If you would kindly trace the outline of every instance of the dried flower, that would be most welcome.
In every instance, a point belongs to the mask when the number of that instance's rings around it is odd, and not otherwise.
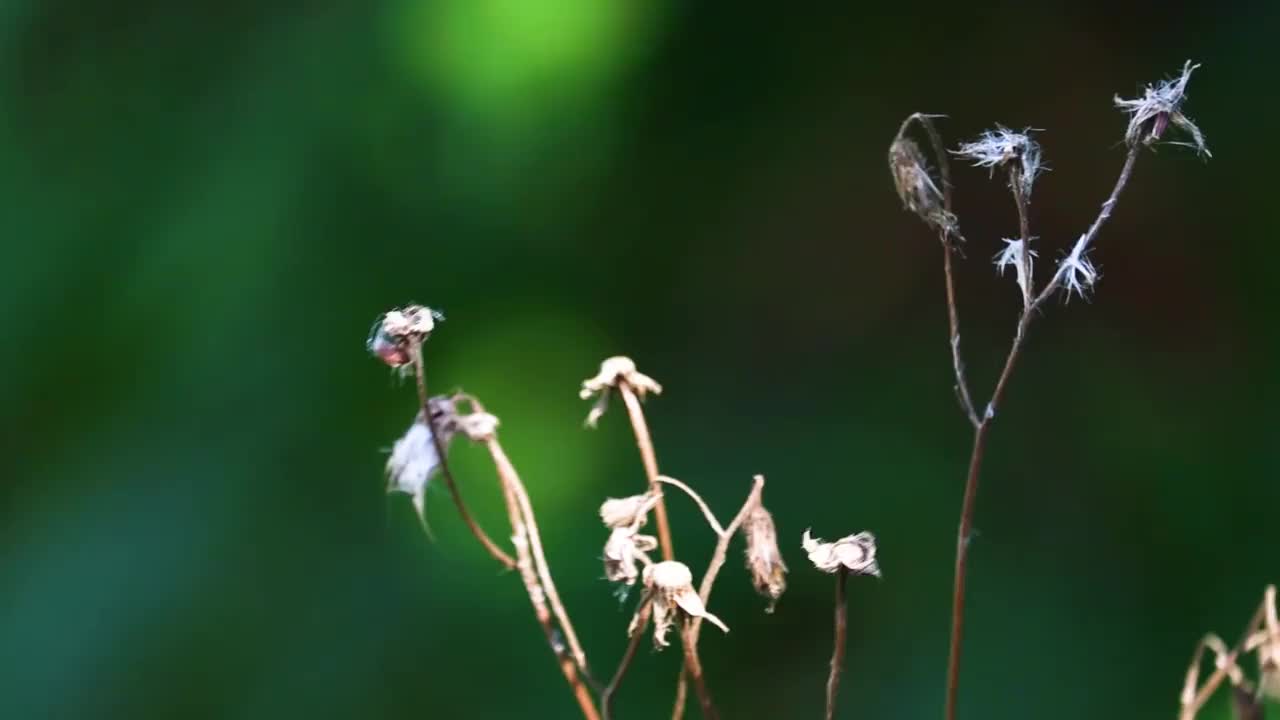
[[[632,586],[640,575],[638,563],[643,563],[646,567],[652,564],[647,553],[657,548],[658,544],[656,537],[636,533],[636,529],[631,527],[619,527],[613,529],[604,547],[603,558],[606,579],[611,582],[620,582],[627,586]]]
[[[841,569],[857,574],[881,577],[876,558],[876,540],[871,532],[862,532],[842,538],[830,543],[810,537],[810,531],[806,530],[802,537],[802,546],[817,569],[831,574]]]
[[[605,411],[610,389],[618,387],[619,383],[625,383],[642,401],[648,393],[661,394],[662,386],[650,377],[639,372],[631,359],[623,356],[609,357],[602,362],[599,373],[593,377],[583,381],[579,397],[585,400],[598,395],[597,400],[586,420],[586,426],[594,428]]]
[[[1181,142],[1171,143],[1195,148],[1198,153],[1206,158],[1211,157],[1201,130],[1180,110],[1186,99],[1186,88],[1192,72],[1200,66],[1188,60],[1178,78],[1163,81],[1154,86],[1148,85],[1141,99],[1123,99],[1118,96],[1114,98],[1115,106],[1130,115],[1125,135],[1126,142],[1131,146],[1139,144],[1151,145],[1160,140],[1170,123],[1180,128],[1190,136],[1192,142]]]
[[[420,410],[414,422],[401,438],[396,441],[386,464],[386,472],[388,479],[388,492],[397,492],[409,495],[420,520],[426,530],[425,499],[426,487],[431,477],[439,470],[441,462],[431,435],[431,430],[423,414]],[[432,419],[440,433],[441,445],[447,449],[457,429],[454,406],[451,399],[437,396],[430,399],[428,405],[432,413]]]
[[[1086,236],[1082,235],[1072,249],[1069,255],[1060,262],[1059,272],[1062,276],[1062,284],[1068,299],[1073,292],[1083,298],[1085,292],[1093,287],[1100,275],[1087,257],[1084,243]]]
[[[1005,268],[1011,266],[1015,269],[1017,283],[1025,295],[1030,292],[1029,285],[1028,268],[1033,267],[1034,259],[1039,254],[1033,250],[1029,251],[1031,262],[1024,266],[1024,256],[1026,245],[1021,239],[1001,239],[1006,245],[995,257],[995,264],[999,273],[1003,276]]]
[[[770,603],[766,609],[769,614],[773,612],[780,597],[786,589],[785,575],[788,571],[779,550],[775,526],[772,515],[758,502],[749,513],[742,525],[742,532],[746,540],[746,564],[751,574],[753,583],[758,593],[769,599]]]
[[[647,521],[647,514],[657,503],[659,496],[654,494],[646,493],[619,499],[609,498],[600,507],[599,514],[605,526],[613,529],[622,528],[630,528],[635,529],[643,526]]]
[[[954,233],[957,229],[956,217],[945,210],[944,197],[928,171],[926,161],[917,144],[909,138],[898,136],[889,148],[888,161],[897,192],[905,208],[918,216],[927,224],[938,229]]]
[[[692,573],[685,564],[674,561],[664,561],[646,567],[643,574],[645,587],[652,594],[655,648],[667,647],[666,634],[680,617],[688,618],[693,617],[705,619],[727,633],[728,629],[719,618],[707,611],[700,597],[692,586]]]
[[[484,442],[493,438],[499,425],[499,419],[495,416],[486,412],[473,412],[468,414],[457,416],[454,422],[458,431],[465,435],[473,442]]]
[[[1023,197],[1029,197],[1034,183],[1043,168],[1040,146],[1028,134],[1033,130],[1029,127],[1020,133],[998,125],[996,129],[986,131],[975,141],[963,144],[954,153],[972,161],[975,166],[989,168],[993,174],[995,167],[1002,167],[1013,161],[1018,165],[1018,171],[1010,170],[1010,182],[1018,181]]]
[[[420,305],[410,305],[403,308],[387,312],[376,322],[370,332],[366,345],[369,351],[394,368],[402,367],[412,361],[409,350],[411,341],[423,342],[434,328],[436,322],[444,319],[443,315],[436,311]]]

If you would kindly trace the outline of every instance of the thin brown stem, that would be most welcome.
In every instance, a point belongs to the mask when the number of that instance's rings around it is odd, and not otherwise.
[[[742,507],[727,527],[719,534],[719,538],[711,559],[700,583],[699,596],[705,607],[708,603],[713,586],[720,570],[726,561],[728,548],[733,536],[745,521],[750,512],[759,504],[765,480],[761,474],[753,477],[753,485]],[[688,676],[686,663],[678,679],[672,715],[672,720],[682,720],[686,705]],[[692,640],[696,644],[700,634],[701,618],[692,618],[689,625]]]
[[[1025,307],[1018,321],[1014,337],[1000,375],[980,421],[976,426],[962,504],[958,531],[951,617],[951,633],[948,663],[945,719],[956,720],[964,623],[965,597],[968,563],[968,555],[980,476],[990,426],[1002,401],[1037,309],[1060,286],[1066,269],[1061,263],[1058,270],[1038,295]],[[1099,214],[1086,232],[1076,243],[1075,253],[1082,256],[1110,216],[1120,194],[1130,179],[1140,148],[1132,145],[1110,195],[1102,205]],[[1023,202],[1019,200],[1020,225],[1024,224],[1021,216],[1024,211]],[[1029,238],[1028,230],[1023,228],[1024,240]],[[1020,196],[1020,191],[1015,191],[1015,196]]]
[[[496,544],[475,521],[468,509],[461,495],[448,464],[446,450],[440,438],[439,429],[430,410],[421,340],[415,339],[410,342],[410,356],[415,372],[416,384],[419,401],[439,460],[441,473],[461,517],[471,532],[491,556],[508,569],[515,569],[516,561]]]
[[[645,470],[650,489],[658,498],[654,509],[659,543],[662,553],[663,559],[669,561],[674,559],[674,552],[668,518],[658,479],[659,475],[658,466],[652,440],[640,401],[631,387],[624,381],[620,380],[616,386],[625,403]]]
[[[959,237],[951,225],[939,227],[939,240],[944,251],[944,271],[949,327],[949,341],[955,378],[955,391],[962,410],[975,428],[980,424],[968,385],[961,351],[958,308],[955,290],[952,256],[955,251],[954,240]],[[944,211],[948,217],[953,217],[953,196],[948,157],[941,137],[929,114],[915,113],[905,119],[900,128],[897,137],[902,138],[913,123],[919,124],[929,138],[938,165],[942,188]]]
[[[690,497],[703,513],[706,520],[713,531],[718,537],[724,535],[725,531],[716,518],[708,506],[698,493],[686,484],[677,479],[666,476],[658,476],[658,482],[676,487],[684,492]]]
[[[510,489],[523,517],[530,551],[540,584],[576,664],[583,676],[594,685],[584,651],[558,593],[545,556],[535,515],[527,490],[516,472],[514,467],[494,435],[485,441],[500,477]]]
[[[845,661],[847,626],[847,608],[846,585],[848,574],[847,569],[842,566],[838,570],[836,581],[833,636],[834,634],[834,645],[826,691],[826,720],[834,720],[840,677]]]
[[[591,693],[578,674],[574,660],[566,651],[558,636],[551,612],[547,606],[545,589],[534,567],[533,554],[531,550],[531,533],[527,515],[521,506],[515,483],[511,483],[510,476],[500,470],[499,475],[502,484],[513,535],[512,539],[518,558],[517,569],[524,584],[537,620],[565,678],[571,689],[585,720],[600,720]],[[489,442],[491,452],[496,443]]]
[[[718,720],[719,716],[707,686],[698,654],[697,644],[692,623],[686,623],[682,631],[682,643],[684,650],[685,670],[693,685],[700,704],[704,720]]]
[[[1029,199],[1025,193],[1023,180],[1024,171],[1019,164],[1010,173],[1009,181],[1017,210],[1019,225],[1019,233],[1023,251],[1020,261],[1020,272],[1026,280],[1022,289],[1024,311],[1029,308],[1032,302],[1034,283],[1031,249],[1030,245],[1031,241],[1029,215]]]
[[[632,627],[630,639],[623,656],[613,677],[601,694],[601,703],[604,720],[611,720],[613,699],[631,664],[647,625],[652,608],[652,595],[646,595],[637,609],[637,615]]]

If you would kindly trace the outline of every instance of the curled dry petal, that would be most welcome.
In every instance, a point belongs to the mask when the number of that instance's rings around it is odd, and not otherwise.
[[[692,573],[685,564],[674,561],[664,561],[646,567],[643,576],[645,585],[652,596],[654,624],[654,646],[660,648],[670,645],[665,636],[678,619],[695,617],[705,619],[727,633],[728,629],[719,618],[707,611],[699,596],[692,586]]]
[[[634,362],[629,358],[622,356],[615,356],[604,360],[597,375],[583,381],[579,396],[585,400],[597,396],[597,401],[590,412],[586,421],[588,427],[595,427],[606,408],[609,390],[617,387],[620,383],[624,383],[643,400],[648,393],[661,394],[663,387],[650,377],[638,371]]]
[[[802,546],[817,569],[829,573],[833,573],[842,568],[855,574],[881,576],[876,557],[876,542],[873,534],[869,532],[860,532],[829,543],[820,539],[813,539],[807,529],[802,536]]]
[[[757,503],[748,515],[742,526],[742,531],[746,541],[746,564],[751,574],[753,583],[758,593],[770,600],[766,612],[772,613],[778,600],[786,588],[785,575],[788,570],[782,558],[778,545],[775,525],[772,516],[761,504]]]
[[[648,493],[623,498],[608,498],[600,507],[599,514],[605,526],[611,528],[638,528],[647,523],[647,514],[657,503],[659,496]]]

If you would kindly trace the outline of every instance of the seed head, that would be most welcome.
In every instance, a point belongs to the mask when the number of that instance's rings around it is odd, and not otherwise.
[[[1192,72],[1200,66],[1188,60],[1178,78],[1165,80],[1153,86],[1148,84],[1142,98],[1126,99],[1115,96],[1115,106],[1130,116],[1125,135],[1126,142],[1132,147],[1140,143],[1149,146],[1160,140],[1171,123],[1189,135],[1190,141],[1171,143],[1194,148],[1203,158],[1211,157],[1201,130],[1182,112],[1182,106],[1186,99],[1186,89]]]
[[[599,373],[595,376],[584,380],[579,395],[584,400],[599,396],[585,422],[588,427],[594,428],[605,411],[610,390],[618,387],[620,383],[625,383],[642,401],[648,393],[660,394],[663,387],[650,377],[638,371],[634,362],[629,358],[622,356],[609,357],[602,362]]]
[[[1019,133],[997,124],[996,130],[987,130],[975,141],[962,144],[954,153],[971,161],[974,166],[988,168],[993,174],[996,167],[1008,167],[1011,182],[1017,182],[1024,197],[1030,197],[1032,186],[1043,169],[1041,147],[1030,137],[1031,127]]]
[[[430,335],[437,321],[442,321],[445,317],[435,310],[419,305],[410,305],[403,308],[389,311],[379,318],[371,330],[366,345],[368,350],[393,368],[399,368],[411,362],[409,348],[412,341],[423,342]]]
[[[927,163],[917,144],[911,139],[899,136],[890,144],[888,160],[896,190],[905,209],[914,213],[929,226],[954,233],[957,229],[956,217],[945,210],[943,194],[929,173]]]
[[[427,529],[425,510],[425,495],[428,482],[440,469],[441,461],[431,437],[430,427],[420,410],[409,429],[395,443],[385,466],[388,482],[387,493],[397,492],[409,495],[422,525]],[[457,421],[452,399],[441,396],[430,398],[428,405],[432,413],[432,419],[440,433],[441,445],[447,449],[457,430]]]
[[[802,546],[817,569],[829,573],[834,573],[842,568],[854,574],[880,576],[880,571],[876,558],[877,551],[875,538],[871,532],[862,532],[844,537],[831,543],[812,538],[808,529],[802,535]]]
[[[752,577],[752,581],[758,593],[767,598],[769,602],[766,613],[773,612],[780,597],[786,589],[785,575],[788,571],[779,550],[775,526],[772,515],[758,502],[743,522],[742,531],[746,541],[746,563]]]
[[[653,595],[654,639],[655,647],[662,648],[669,645],[665,635],[679,618],[703,618],[727,633],[728,629],[720,619],[707,611],[700,597],[692,586],[692,573],[685,564],[674,561],[664,561],[646,567],[643,574],[644,586]]]
[[[1029,252],[1032,260],[1030,264],[1033,268],[1034,258],[1039,254],[1033,250],[1027,250],[1024,243],[1021,239],[1002,239],[1006,246],[995,257],[995,264],[1001,276],[1006,268],[1012,266],[1015,270],[1017,283],[1025,295],[1030,292],[1029,287],[1029,280],[1027,269],[1023,264],[1024,253]]]

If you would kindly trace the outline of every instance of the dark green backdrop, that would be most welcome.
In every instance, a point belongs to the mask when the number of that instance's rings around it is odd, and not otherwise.
[[[365,332],[380,310],[418,300],[448,315],[427,348],[435,387],[472,390],[503,420],[503,440],[532,491],[557,579],[596,668],[613,667],[628,618],[601,578],[598,502],[642,487],[642,471],[618,409],[588,433],[576,388],[607,354],[628,353],[667,390],[647,404],[664,471],[696,484],[725,516],[762,471],[792,573],[777,615],[762,615],[735,548],[711,606],[734,632],[703,634],[708,676],[727,718],[818,717],[830,644],[830,579],[807,567],[798,540],[806,527],[827,538],[867,528],[879,535],[884,580],[856,580],[842,718],[936,718],[941,715],[955,526],[970,435],[951,394],[937,241],[898,205],[885,164],[886,146],[907,112],[941,112],[951,146],[996,122],[1038,128],[1051,171],[1039,182],[1032,215],[1046,262],[1084,230],[1120,167],[1124,121],[1110,103],[1198,59],[1188,110],[1209,136],[1212,162],[1173,146],[1145,156],[1094,257],[1104,274],[1093,302],[1054,303],[1036,328],[992,438],[973,542],[964,718],[1173,718],[1186,658],[1204,631],[1236,636],[1267,583],[1279,580],[1275,165],[1277,11],[1265,3],[872,4],[847,10],[594,0],[309,3],[9,2],[0,15],[0,718],[567,718],[575,712],[514,576],[500,574],[466,533],[439,489],[429,499],[437,543],[424,540],[405,498],[384,496],[383,453],[412,417],[414,393],[363,351]],[[1007,194],[981,170],[957,169],[958,207],[969,242],[958,278],[971,376],[984,398],[1014,325],[1017,291],[988,261],[1017,226]],[[622,718],[665,717],[679,654],[642,652],[619,698]],[[456,469],[482,521],[498,533],[504,516],[482,451],[459,444]],[[713,542],[679,498],[672,504],[681,555],[700,570]]]

